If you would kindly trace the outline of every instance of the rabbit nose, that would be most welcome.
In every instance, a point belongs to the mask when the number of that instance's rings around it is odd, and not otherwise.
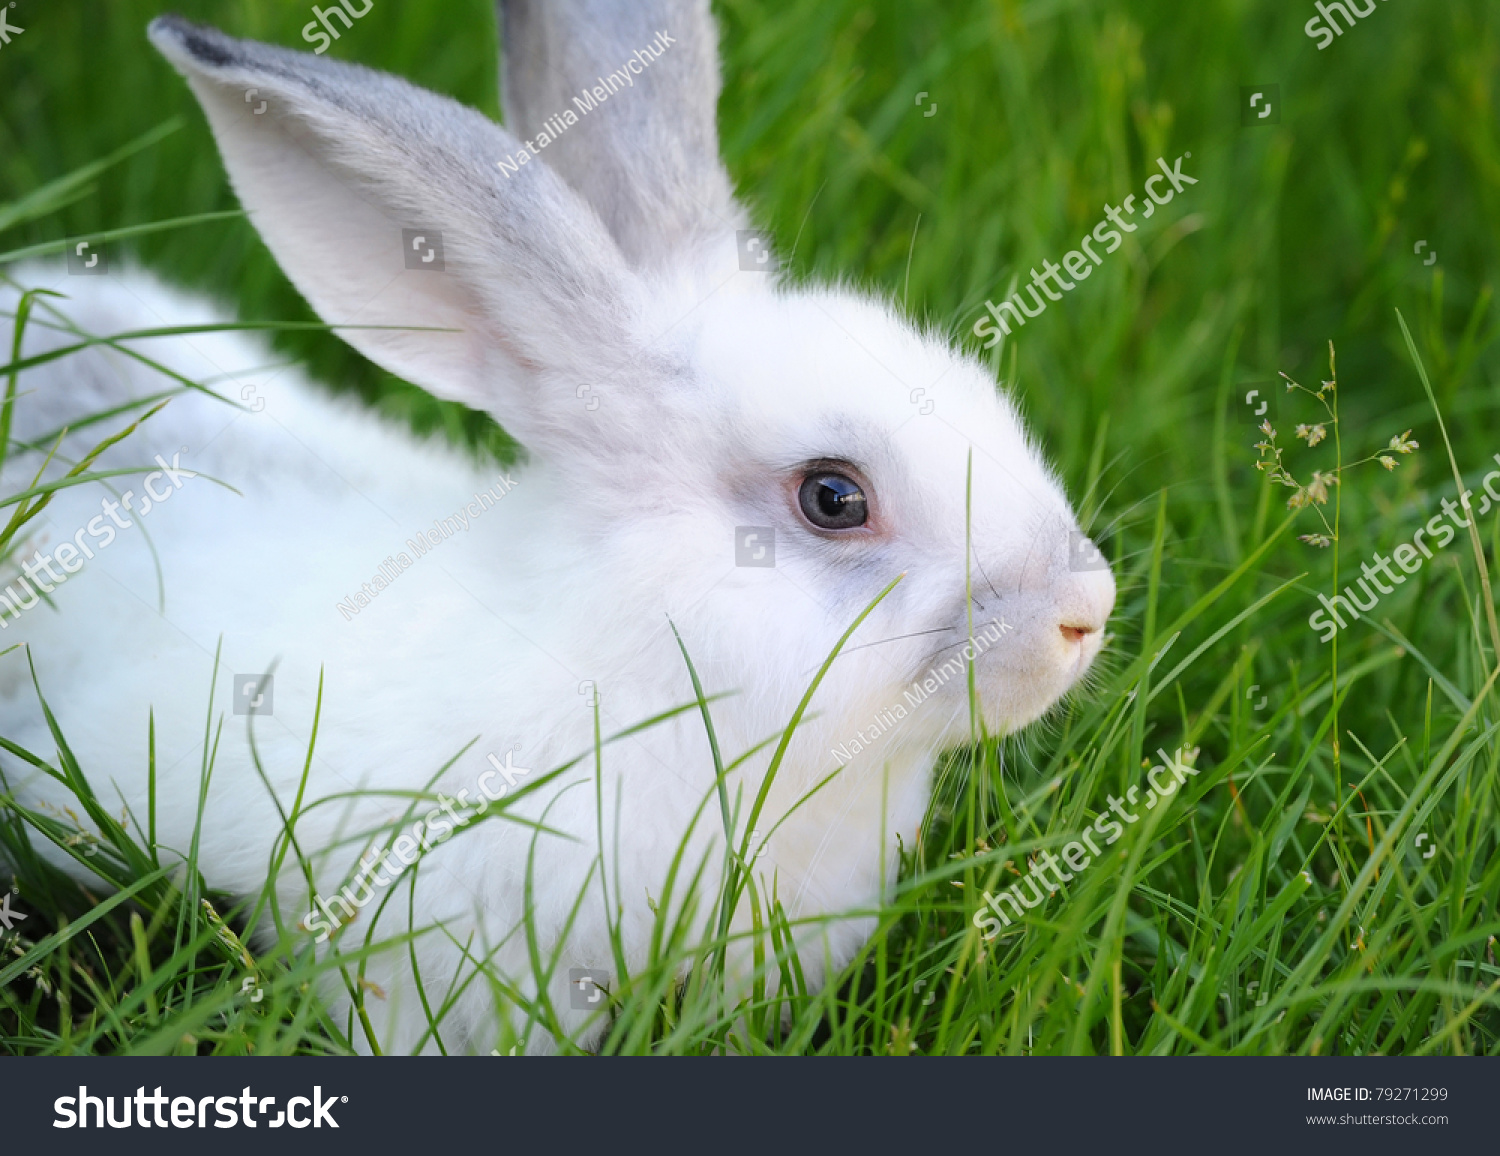
[[[1053,610],[1064,643],[1068,645],[1098,640],[1096,636],[1102,633],[1114,607],[1116,592],[1113,576],[1105,569],[1070,574],[1059,585]]]

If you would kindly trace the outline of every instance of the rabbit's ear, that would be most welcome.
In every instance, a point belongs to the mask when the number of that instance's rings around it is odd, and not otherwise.
[[[387,74],[231,37],[172,16],[150,25],[150,38],[188,80],[207,114],[238,196],[279,264],[319,314],[362,354],[433,393],[491,412],[524,444],[545,454],[592,425],[567,380],[597,380],[640,351],[632,348],[640,284],[595,214],[556,174],[534,159],[507,177],[496,162],[521,150],[517,141],[478,113]]]
[[[717,31],[706,0],[500,0],[503,48],[502,95],[506,126],[526,140],[552,126],[545,159],[595,208],[631,264],[639,268],[662,264],[687,248],[745,226],[719,155],[716,119],[720,82]]]

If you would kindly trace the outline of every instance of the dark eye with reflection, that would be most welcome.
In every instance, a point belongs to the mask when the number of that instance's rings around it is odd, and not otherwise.
[[[799,503],[804,516],[816,527],[826,530],[841,530],[857,528],[865,524],[868,518],[868,504],[865,493],[859,484],[844,474],[829,470],[819,470],[807,475],[799,489]]]

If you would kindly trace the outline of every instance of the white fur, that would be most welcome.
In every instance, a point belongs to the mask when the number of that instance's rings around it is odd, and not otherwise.
[[[161,843],[185,853],[195,820],[205,737],[217,747],[200,860],[210,885],[247,896],[261,889],[280,820],[251,764],[247,723],[282,807],[290,808],[307,754],[320,675],[324,693],[307,799],[348,791],[415,790],[475,738],[433,789],[473,796],[490,752],[540,774],[580,755],[582,763],[507,811],[561,833],[548,835],[504,818],[473,824],[423,858],[416,888],[417,924],[446,923],[417,944],[433,1004],[470,968],[454,941],[528,995],[535,990],[523,931],[523,882],[534,852],[534,921],[544,955],[557,954],[549,990],[564,1029],[590,1041],[604,1025],[569,1007],[568,968],[612,971],[601,866],[632,968],[643,962],[672,856],[687,837],[686,876],[707,856],[701,920],[718,878],[723,843],[709,743],[696,709],[603,748],[603,848],[598,845],[592,714],[579,685],[597,684],[605,737],[695,699],[670,623],[677,626],[703,680],[726,762],[778,735],[836,639],[894,577],[905,575],[835,661],[794,738],[758,826],[763,835],[840,762],[830,752],[869,728],[966,640],[966,572],[972,574],[975,628],[1000,617],[1008,631],[973,662],[986,727],[1004,734],[1035,720],[1076,682],[1096,654],[1115,593],[1109,571],[1068,571],[1073,512],[986,370],[938,337],[917,332],[886,306],[845,291],[788,289],[738,267],[732,233],[628,266],[585,199],[537,164],[433,205],[450,229],[448,274],[406,270],[380,238],[411,218],[389,143],[353,91],[379,83],[369,108],[409,99],[415,119],[463,112],[389,79],[172,24],[155,35],[204,100],[239,191],[279,260],[328,321],[461,328],[457,333],[343,331],[358,348],[430,389],[490,410],[533,451],[503,499],[392,582],[350,622],[334,608],[419,529],[453,513],[502,474],[321,394],[290,369],[248,372],[275,359],[259,341],[233,333],[137,343],[134,347],[238,401],[266,400],[250,412],[193,393],[176,399],[100,465],[146,465],[157,452],[241,490],[242,496],[197,477],[55,590],[57,613],[42,605],[7,623],[0,644],[27,641],[45,695],[98,794],[145,815],[147,708],[155,712]],[[802,962],[812,983],[853,957],[893,876],[897,838],[913,845],[937,752],[969,738],[965,677],[955,677],[883,735],[778,829],[754,868],[764,896],[774,887],[793,919],[857,912],[806,933]],[[117,353],[91,351],[25,375],[21,437],[167,384]],[[71,279],[41,266],[24,279],[71,293],[63,312],[94,333],[210,319],[211,311],[139,274]],[[319,892],[333,894],[367,846],[360,833],[399,818],[405,801],[377,796],[308,811],[296,835],[316,857]],[[835,540],[808,527],[796,509],[798,468],[821,458],[853,462],[869,479],[873,528]],[[386,995],[365,1002],[385,1050],[412,1050],[427,1030],[404,948],[376,956],[367,973]],[[0,719],[6,735],[39,754],[51,750],[20,651],[0,660]],[[497,1038],[490,984],[478,980],[440,1026],[447,1048],[486,1052]],[[34,545],[46,549],[88,524],[104,492],[93,486],[60,495]],[[228,716],[232,676],[274,666],[274,716]],[[775,568],[735,566],[735,527],[775,527]],[[255,77],[285,124],[233,120],[245,78]],[[771,756],[768,746],[729,777],[747,812]],[[276,883],[289,918],[307,911],[307,885],[289,868]],[[404,888],[382,917],[377,938],[406,931]],[[32,775],[22,794],[64,806],[52,782]],[[373,902],[341,936],[346,947],[368,932]],[[61,343],[61,334],[34,327],[26,353]],[[159,613],[156,572],[143,529],[159,553],[166,608]],[[563,931],[592,866],[595,873],[570,935]],[[293,66],[324,76],[321,92],[292,76]],[[19,486],[27,460],[6,467],[6,493]],[[236,60],[206,60],[195,35]],[[446,179],[462,148],[431,164]]]

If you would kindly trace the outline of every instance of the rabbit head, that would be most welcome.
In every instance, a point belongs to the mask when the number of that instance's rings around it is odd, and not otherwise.
[[[898,577],[829,670],[816,725],[834,743],[917,686],[924,705],[909,730],[925,746],[967,736],[967,667],[992,734],[1034,721],[1080,677],[1098,652],[1115,593],[1111,575],[1083,538],[1065,495],[987,370],[940,335],[915,328],[886,303],[843,290],[797,287],[768,272],[761,237],[749,232],[717,153],[718,48],[706,0],[509,0],[502,4],[506,130],[450,100],[358,66],[228,37],[169,16],[152,23],[151,39],[187,78],[208,116],[236,191],[281,267],[324,319],[368,358],[437,395],[489,412],[528,449],[533,469],[553,478],[551,517],[587,547],[568,556],[608,605],[594,629],[637,616],[658,634],[669,615],[711,683],[741,692],[744,736],[769,734],[849,626]]]

